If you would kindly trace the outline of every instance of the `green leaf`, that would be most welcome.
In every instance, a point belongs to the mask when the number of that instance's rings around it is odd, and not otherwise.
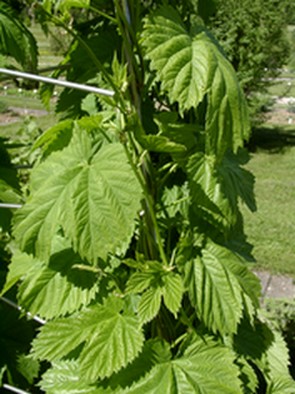
[[[160,134],[156,135],[146,135],[135,128],[135,136],[136,138],[143,148],[153,152],[158,152],[177,153],[186,152],[186,148],[185,146],[175,142],[164,136]]]
[[[105,306],[97,305],[89,309],[67,318],[63,318],[47,323],[41,330],[37,338],[33,341],[34,356],[52,361],[60,360],[80,345],[81,351],[78,358],[80,365],[80,370],[83,377],[89,381],[95,381],[98,377],[102,378],[107,377],[129,364],[138,354],[141,350],[144,340],[141,328],[137,319],[130,314],[126,315],[107,303]]]
[[[178,213],[184,217],[188,217],[189,203],[190,201],[188,185],[189,184],[185,183],[181,186],[177,186],[175,185],[170,189],[166,187],[163,192],[162,198],[163,206],[165,207],[165,211],[169,216],[169,220],[176,217]],[[164,218],[166,217],[162,212]]]
[[[0,294],[1,297],[4,294],[9,290],[20,280],[24,278],[35,265],[36,261],[30,256],[17,250],[13,254],[11,261],[9,265],[9,271],[7,276],[5,285]]]
[[[94,381],[99,377],[102,378],[111,376],[114,372],[118,372],[122,368],[132,361],[138,354],[143,346],[144,338],[136,318],[131,316],[122,315],[117,313],[117,314],[104,319],[98,332],[98,336],[94,335],[84,347],[80,357],[81,363],[81,371],[87,380]]]
[[[234,224],[236,217],[236,205],[232,207],[229,201],[225,196],[222,189],[222,185],[217,175],[216,164],[216,157],[212,155],[209,156],[198,152],[190,157],[187,168],[191,193],[193,208],[196,213],[200,215],[199,211],[201,210],[201,215],[206,215],[210,221],[216,221],[220,224],[222,224],[227,228]]]
[[[161,287],[151,287],[151,288],[144,292],[139,303],[138,308],[138,312],[141,322],[144,323],[151,321],[158,313],[160,309],[161,303],[162,291]]]
[[[242,391],[238,377],[239,371],[234,362],[235,355],[228,349],[216,343],[208,337],[203,340],[198,338],[187,348],[183,355],[174,359],[165,362],[159,363],[148,373],[136,383],[127,389],[120,392],[128,394],[155,393],[185,393],[208,394],[218,394],[222,393],[233,394],[240,394],[244,391]]]
[[[204,39],[197,37],[194,41],[187,32],[179,14],[170,6],[162,7],[149,17],[145,22],[143,36],[143,44],[146,49],[147,55],[151,62],[151,68],[157,71],[160,81],[161,79],[163,90],[167,90],[170,100],[173,102],[177,101],[180,105],[181,111],[195,107],[202,101],[211,84],[214,74],[212,63],[213,58],[211,52],[204,46]],[[209,65],[209,69],[205,68]]]
[[[40,385],[41,389],[48,394],[95,394],[102,393],[102,391],[93,387],[87,382],[83,378],[80,373],[79,363],[75,360],[66,360],[64,361],[59,361],[53,363],[51,368],[49,369],[42,375],[42,379]]]
[[[8,5],[2,2],[1,1],[0,8],[0,53],[14,58],[24,69],[33,71],[36,70],[37,64],[37,54],[38,52],[35,38],[22,22],[18,18],[18,17]]]
[[[190,157],[187,165],[187,169],[192,200],[193,208],[198,215],[205,216],[210,222],[214,222],[220,223],[228,229],[236,224],[239,217],[239,198],[246,203],[249,209],[253,211],[257,209],[253,190],[254,186],[254,178],[252,174],[240,166],[238,156],[228,153],[220,163],[216,160],[216,156],[212,155],[207,155],[199,152],[194,154]]]
[[[180,16],[171,6],[164,6],[155,12],[145,20],[143,35],[143,44],[146,49],[147,56],[151,61],[151,69],[156,71],[158,77],[162,84],[162,89],[167,92],[171,102],[178,102],[181,113],[192,108],[196,108],[204,99],[207,94],[208,103],[205,128],[208,133],[207,144],[208,152],[217,152],[221,157],[228,148],[236,149],[243,144],[243,140],[248,137],[250,128],[245,100],[240,89],[233,69],[212,37],[206,32],[202,26],[198,26],[197,34],[189,34]]]
[[[164,286],[163,289],[163,297],[164,303],[169,311],[174,314],[175,318],[181,306],[182,296],[183,298],[184,289],[182,279],[180,275],[176,274],[168,274],[163,277]]]
[[[111,136],[105,136],[107,132],[105,124],[109,119],[110,115],[103,113],[96,113],[95,115],[84,117],[78,120],[74,121],[71,119],[67,119],[60,122],[46,130],[35,142],[32,149],[42,148],[43,158],[45,158],[51,154],[51,153],[62,149],[69,145],[71,139],[74,131],[81,128],[90,133],[95,134],[97,140],[104,141],[111,140]]]
[[[66,147],[69,143],[71,139],[72,135],[73,124],[73,120],[66,119],[60,122],[51,127],[44,132],[35,142],[32,149],[34,150],[41,147],[43,152],[43,157],[47,157],[51,153],[62,149]]]
[[[254,307],[258,302],[258,297],[256,293],[258,286],[258,280],[247,268],[240,259],[229,250],[208,240],[206,248],[202,250],[201,255],[190,261],[188,261],[185,267],[185,282],[189,290],[189,294],[192,305],[196,308],[196,312],[198,316],[210,330],[224,334],[232,334],[237,332],[238,325],[242,317],[243,313],[247,311],[250,315],[254,313]],[[251,287],[254,283],[254,289]]]
[[[235,75],[235,72],[230,64],[219,50],[215,50],[215,59],[218,65],[212,83],[211,88],[208,93],[208,106],[206,116],[205,130],[207,135],[206,140],[206,149],[208,153],[214,153],[220,158],[224,156],[228,149],[233,150],[235,154],[244,143],[244,140],[248,140],[250,133],[250,128],[248,112],[246,102]]]
[[[29,271],[19,288],[18,295],[19,302],[25,309],[46,319],[51,319],[54,317],[62,316],[68,313],[72,313],[89,304],[94,299],[100,288],[100,280],[95,273],[85,270],[75,269],[75,265],[84,263],[80,257],[70,249],[64,249],[52,255],[48,265],[32,259],[35,267]]]
[[[268,387],[267,394],[288,394],[294,393],[295,387],[295,382],[292,378],[289,373],[288,366],[290,362],[289,360],[288,349],[284,340],[282,336],[278,332],[274,332],[275,335],[274,339],[275,339],[267,351],[267,360],[268,364],[266,368],[267,372],[269,371]]]
[[[246,204],[251,211],[256,211],[256,203],[254,193],[254,185],[255,179],[252,173],[245,169],[241,167],[239,161],[239,157],[242,157],[242,152],[240,152],[240,155],[226,154],[220,166],[217,167],[218,174],[222,184],[222,190],[225,195],[233,208],[237,205],[237,198],[240,197],[242,201]]]
[[[4,139],[0,138],[0,201],[4,203],[21,203],[20,189],[17,171],[12,165],[10,159]],[[11,223],[12,213],[9,209],[5,208],[0,208],[0,228],[4,231],[11,231]]]
[[[256,365],[260,370],[264,370],[265,364],[264,360],[265,358],[265,354],[272,344],[274,340],[274,336],[272,331],[270,329],[266,324],[259,321],[260,320],[255,320],[254,324],[251,324],[249,320],[244,318],[239,325],[237,334],[233,338],[233,347],[236,353],[243,357],[242,358],[250,361],[252,365]]]
[[[253,368],[248,361],[244,358],[240,357],[237,361],[237,365],[239,366],[241,372],[240,373],[240,378],[243,383],[244,393],[247,394],[252,394],[257,392],[257,388],[259,383],[258,378]]]
[[[293,381],[291,377],[289,378],[284,377],[277,376],[279,377],[276,377],[275,381],[271,382],[267,389],[267,394],[294,394],[295,384],[294,379]]]
[[[0,375],[5,368],[5,375],[4,382],[7,383],[7,375],[9,378],[10,385],[16,385],[21,383],[25,388],[26,384],[24,378],[30,380],[36,369],[36,363],[33,361],[30,366],[26,365],[26,368],[23,362],[25,355],[29,353],[30,348],[30,344],[35,334],[35,326],[33,321],[28,321],[25,317],[21,317],[19,311],[2,302],[0,304],[0,346],[1,350],[0,355]]]
[[[56,11],[59,11],[63,12],[67,11],[72,8],[88,8],[90,4],[90,0],[59,0],[56,2],[57,1],[52,1],[52,3],[55,7]]]
[[[22,354],[18,356],[17,365],[18,370],[26,379],[30,384],[33,384],[34,379],[37,379],[38,377],[39,370],[40,366],[38,362],[31,357],[31,355],[26,355]]]
[[[185,146],[188,154],[197,149],[199,143],[200,143],[199,131],[199,126],[196,124],[181,123],[177,123],[177,115],[175,119],[175,113],[166,112],[158,114],[155,118],[155,122],[158,126],[162,135],[168,137],[169,139],[182,146]]]
[[[52,247],[52,240],[60,225],[71,242],[75,250],[92,265],[96,263],[97,258],[106,259],[108,253],[120,252],[126,249],[133,234],[137,212],[140,208],[141,192],[139,184],[127,160],[122,146],[118,143],[104,145],[99,148],[91,145],[91,139],[88,133],[82,130],[77,130],[70,143],[63,151],[52,153],[47,160],[33,171],[31,185],[31,195],[24,207],[18,211],[15,235],[24,251],[35,254],[42,259],[49,259]]]
[[[120,393],[120,388],[126,388],[132,385],[134,381],[138,380],[143,377],[148,372],[157,364],[165,362],[170,360],[171,356],[170,348],[168,343],[163,340],[157,338],[155,339],[151,339],[146,341],[142,350],[138,357],[130,364],[125,368],[120,370],[120,372],[116,374],[111,376],[108,380],[104,380],[103,385],[104,388],[108,387],[112,393],[119,391]]]
[[[154,277],[150,272],[137,272],[133,274],[132,274],[129,279],[127,283],[126,290],[127,293],[140,293],[147,289],[150,285]]]
[[[138,313],[142,322],[145,323],[151,321],[158,313],[160,309],[162,296],[167,309],[176,316],[180,308],[184,289],[181,276],[169,270],[160,263],[151,261],[147,263],[144,271],[134,273],[127,282],[126,291],[128,293],[140,293],[144,292],[141,297],[138,307]]]

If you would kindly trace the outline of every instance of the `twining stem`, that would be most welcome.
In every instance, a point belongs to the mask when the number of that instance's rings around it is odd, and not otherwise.
[[[141,121],[141,101],[138,83],[140,80],[140,70],[137,63],[134,52],[133,45],[138,46],[135,33],[132,30],[132,26],[130,18],[128,0],[122,0],[122,8],[118,0],[114,0],[117,15],[118,23],[122,37],[128,65],[129,69],[130,84],[132,93],[132,100],[135,108],[138,125],[133,126],[142,128]],[[155,212],[153,198],[150,194],[144,173],[134,163],[133,158],[129,150],[126,141],[123,145],[130,164],[141,186],[145,197],[146,207],[145,206],[147,212],[145,214],[150,216],[151,224],[146,230],[147,235],[149,235],[149,229],[151,229],[154,235],[153,240],[156,244],[161,259],[164,265],[168,266],[167,258],[165,253]],[[129,142],[133,143],[132,133],[128,132]],[[125,112],[125,116],[129,116]],[[141,71],[143,72],[143,66]]]
[[[153,200],[149,192],[144,178],[142,174],[134,163],[132,156],[128,148],[126,143],[123,144],[129,162],[139,182],[141,187],[144,194],[147,205],[152,222],[156,240],[161,260],[167,266],[169,265],[167,259],[163,246],[159,228],[156,216],[154,209],[154,205]]]
[[[134,50],[132,46],[135,41],[134,33],[131,28],[129,11],[127,2],[123,0],[123,6],[125,11],[128,15],[125,15],[119,4],[118,0],[114,0],[118,17],[118,23],[123,40],[124,44],[125,53],[129,70],[130,79],[130,83],[132,94],[133,103],[137,111],[138,116],[141,120],[141,100],[140,95],[138,91],[138,83],[140,79],[140,71],[135,58]]]

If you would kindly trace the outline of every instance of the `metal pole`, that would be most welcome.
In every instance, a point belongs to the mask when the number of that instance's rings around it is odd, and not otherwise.
[[[115,93],[112,91],[95,87],[93,86],[75,83],[74,82],[64,81],[52,78],[39,76],[39,75],[23,72],[2,68],[0,68],[0,73],[2,73],[16,77],[27,79],[35,80],[41,82],[52,84],[64,87],[72,88],[73,89],[86,91],[94,93],[112,97]]]

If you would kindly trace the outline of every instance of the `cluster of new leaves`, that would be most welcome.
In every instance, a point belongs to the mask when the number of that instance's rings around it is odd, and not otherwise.
[[[245,102],[233,70],[216,41],[205,28],[188,15],[184,20],[173,6],[159,6],[154,0],[151,13],[144,2],[137,2],[138,10],[116,0],[113,8],[105,1],[91,2],[66,0],[57,2],[56,13],[77,5],[89,12],[89,21],[76,26],[75,40],[64,62],[71,65],[66,77],[80,81],[95,83],[115,90],[113,99],[65,91],[59,99],[58,110],[63,109],[67,118],[44,133],[33,145],[40,153],[40,159],[32,171],[30,181],[30,194],[23,207],[14,215],[13,232],[19,250],[14,253],[2,294],[12,290],[16,284],[18,303],[31,313],[39,315],[47,321],[32,343],[31,358],[36,361],[44,360],[51,363],[39,384],[46,393],[255,393],[266,387],[267,393],[292,393],[293,383],[287,372],[288,357],[284,342],[259,321],[258,309],[260,290],[258,279],[249,269],[250,256],[245,239],[239,205],[241,201],[254,211],[253,176],[243,168],[245,154],[242,147],[249,134],[249,124]],[[46,2],[48,12],[54,3]]]

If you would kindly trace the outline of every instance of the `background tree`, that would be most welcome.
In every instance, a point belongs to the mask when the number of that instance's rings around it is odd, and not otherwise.
[[[287,33],[287,26],[290,22],[294,13],[294,6],[292,0],[285,0],[281,1],[277,0],[234,0],[224,1],[216,0],[216,6],[215,11],[209,20],[210,27],[222,46],[229,60],[235,69],[239,80],[248,99],[250,105],[254,105],[254,112],[258,110],[255,95],[258,93],[265,93],[273,78],[277,77],[281,73],[280,69],[287,63],[290,53],[290,46]]]

